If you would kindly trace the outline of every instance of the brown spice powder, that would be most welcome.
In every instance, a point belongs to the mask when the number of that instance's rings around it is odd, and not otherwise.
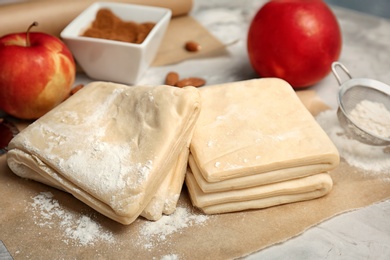
[[[81,36],[106,39],[139,44],[143,42],[155,25],[155,23],[153,22],[137,23],[133,21],[123,21],[118,17],[110,10],[106,8],[102,8],[97,12],[96,17],[91,26]]]

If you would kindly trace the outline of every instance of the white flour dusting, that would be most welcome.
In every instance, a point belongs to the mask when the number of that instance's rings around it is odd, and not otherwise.
[[[140,235],[146,242],[142,245],[147,249],[151,249],[156,243],[156,245],[166,240],[168,236],[181,231],[186,228],[197,225],[203,225],[209,217],[205,215],[199,215],[193,214],[183,207],[177,207],[175,212],[168,216],[164,216],[159,220],[154,222],[150,221],[146,222],[141,226],[140,231]]]
[[[383,137],[390,138],[390,111],[386,108],[384,104],[367,100],[363,100],[358,103],[350,113],[349,116],[353,122],[367,131],[378,136]]]
[[[113,242],[113,235],[107,231],[103,231],[100,225],[87,216],[77,216],[62,209],[58,201],[53,198],[53,194],[50,192],[42,192],[34,197],[32,198],[34,203],[30,203],[33,209],[35,224],[42,227],[52,228],[57,226],[59,221],[59,226],[64,232],[63,242],[67,244],[72,241],[79,245],[93,245],[96,241],[101,240],[109,242]]]
[[[340,125],[337,116],[337,110],[328,110],[319,114],[316,118],[317,121],[328,135],[337,148],[340,154],[346,161],[349,165],[368,171],[373,172],[390,174],[390,147],[378,146],[373,146],[362,143],[347,136],[344,130]]]
[[[166,255],[161,258],[161,260],[177,260],[180,258],[175,254],[169,254],[171,255]]]
[[[62,241],[67,244],[71,243],[84,246],[91,245],[98,241],[103,241],[111,243],[114,242],[114,237],[111,232],[103,230],[103,228],[89,217],[84,215],[80,216],[67,211],[62,208],[51,192],[42,192],[37,195],[32,197],[33,201],[30,205],[33,210],[27,209],[33,213],[33,217],[35,224],[41,227],[52,228],[60,227],[63,232],[63,236]],[[169,216],[165,215],[159,221],[146,221],[140,226],[138,242],[144,248],[149,250],[167,239],[171,235],[175,233],[180,233],[184,229],[198,225],[204,225],[210,216],[204,215],[194,214],[184,207],[177,207],[175,212]],[[178,255],[173,254],[162,257],[164,259],[178,259]]]

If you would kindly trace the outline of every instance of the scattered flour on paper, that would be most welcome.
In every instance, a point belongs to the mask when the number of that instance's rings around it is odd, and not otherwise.
[[[143,223],[140,229],[140,234],[141,240],[145,240],[147,242],[143,242],[143,247],[146,249],[150,249],[164,241],[171,235],[175,233],[180,232],[184,229],[192,226],[199,225],[204,225],[207,220],[208,220],[209,216],[205,215],[200,215],[189,212],[189,210],[183,207],[177,207],[175,212],[173,214],[164,216],[157,221],[148,221]]]
[[[178,255],[174,254],[169,254],[171,255],[166,255],[161,258],[161,260],[177,260],[179,259]]]
[[[91,245],[98,241],[105,241],[110,243],[114,242],[114,237],[111,232],[103,230],[102,227],[88,216],[80,216],[71,213],[62,208],[51,192],[42,192],[37,195],[32,197],[33,201],[30,205],[32,209],[35,224],[41,227],[52,228],[58,226],[62,229],[64,234],[62,240],[65,244],[74,243],[82,246]],[[187,208],[181,207],[177,207],[175,212],[170,215],[165,215],[157,221],[146,221],[141,224],[137,241],[144,249],[150,250],[155,246],[160,244],[168,239],[170,235],[181,232],[185,229],[194,226],[204,225],[210,217],[206,215],[198,214],[190,212]],[[179,256],[176,254],[162,256],[162,260],[178,260]]]
[[[96,241],[101,240],[109,242],[113,242],[113,236],[110,232],[104,231],[100,225],[87,216],[77,216],[68,212],[62,208],[57,200],[53,198],[53,194],[50,192],[42,192],[32,198],[34,202],[30,204],[33,209],[35,224],[42,227],[52,228],[58,225],[64,232],[63,242],[67,244],[72,241],[79,245],[93,245]]]
[[[337,110],[328,110],[319,114],[316,118],[317,121],[328,135],[337,148],[342,158],[344,158],[349,165],[374,173],[390,174],[390,146],[372,146],[360,142],[347,136],[344,130],[340,125],[337,116]]]

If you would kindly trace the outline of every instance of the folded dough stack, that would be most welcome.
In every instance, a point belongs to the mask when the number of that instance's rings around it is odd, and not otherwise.
[[[327,194],[332,189],[332,178],[326,173],[337,166],[339,162],[338,151],[325,133],[300,101],[289,84],[281,79],[266,78],[205,87],[201,89],[202,110],[196,124],[190,148],[189,169],[187,173],[186,182],[193,204],[207,214],[221,213],[266,207],[317,198]]]
[[[12,171],[19,176],[36,180],[66,191],[106,216],[124,224],[130,224],[140,215],[158,220],[162,213],[174,211],[184,179],[188,156],[189,144],[200,109],[200,100],[199,91],[192,87],[180,89],[167,86],[147,87],[130,87],[113,83],[95,82],[86,86],[73,96],[29,126],[11,141],[7,157],[8,164]]]

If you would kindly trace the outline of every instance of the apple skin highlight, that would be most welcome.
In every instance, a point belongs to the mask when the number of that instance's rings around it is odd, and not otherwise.
[[[326,3],[320,0],[271,0],[261,7],[251,22],[248,34],[247,45],[248,55],[252,66],[259,76],[264,77],[276,77],[284,79],[288,82],[295,88],[304,88],[312,86],[328,75],[331,69],[331,64],[338,59],[341,52],[342,42],[341,30],[336,17]]]
[[[15,117],[23,119],[37,119],[56,106],[68,97],[71,87],[74,83],[76,74],[76,66],[72,54],[64,43],[56,37],[51,35],[39,32],[32,32],[30,33],[18,33],[6,35],[0,38],[0,109]]]

